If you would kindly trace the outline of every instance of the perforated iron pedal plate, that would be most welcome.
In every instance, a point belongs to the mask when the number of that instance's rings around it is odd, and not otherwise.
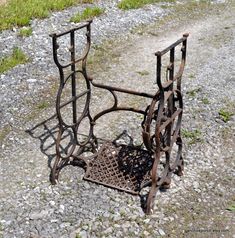
[[[149,183],[150,179],[150,171],[152,167],[153,161],[151,154],[147,151],[137,147],[124,145],[117,146],[110,142],[109,142],[102,145],[97,154],[89,163],[88,167],[85,174],[84,179],[93,182],[133,194],[138,194],[145,185]]]

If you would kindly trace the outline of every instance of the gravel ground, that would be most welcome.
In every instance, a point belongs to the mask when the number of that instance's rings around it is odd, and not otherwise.
[[[1,146],[0,159],[1,163],[0,176],[0,236],[8,238],[13,237],[131,237],[234,237],[234,212],[226,209],[235,203],[234,177],[235,173],[234,155],[235,129],[235,119],[233,115],[227,123],[220,119],[218,112],[222,109],[235,113],[234,85],[235,81],[234,69],[235,61],[235,32],[234,3],[230,1],[218,4],[212,4],[209,8],[211,15],[203,13],[196,17],[198,9],[195,13],[178,9],[175,14],[185,14],[185,18],[175,21],[174,14],[172,18],[166,18],[167,13],[171,17],[170,9],[161,8],[158,4],[149,6],[142,9],[125,12],[118,10],[115,6],[116,1],[104,1],[97,3],[106,9],[105,15],[95,20],[92,29],[93,43],[99,45],[97,60],[90,65],[90,72],[97,81],[107,81],[114,84],[141,90],[145,84],[145,90],[156,91],[154,71],[155,63],[153,52],[163,48],[178,38],[184,32],[189,32],[188,59],[183,81],[184,102],[185,106],[183,124],[185,131],[198,131],[196,137],[184,138],[185,175],[180,178],[174,175],[171,187],[167,192],[158,192],[153,216],[146,216],[142,211],[139,198],[107,188],[83,181],[84,170],[70,166],[62,170],[59,185],[51,186],[49,182],[49,165],[54,156],[54,137],[57,131],[55,118],[43,125],[33,128],[36,124],[54,114],[51,99],[56,91],[57,72],[51,58],[51,44],[48,34],[54,31],[62,31],[73,26],[68,22],[69,16],[85,6],[71,8],[59,13],[54,13],[49,19],[32,21],[33,35],[23,39],[17,36],[18,28],[14,31],[5,31],[0,34],[1,55],[8,53],[16,45],[20,45],[31,59],[30,63],[18,66],[0,76],[1,126],[0,142]],[[128,124],[128,132],[133,135],[138,134],[140,118],[125,114],[125,122],[119,114],[115,114],[102,130],[110,138]],[[95,92],[92,107],[98,111],[102,105],[96,105],[95,101],[102,96],[103,105],[109,103],[109,96]],[[132,104],[143,106],[149,102],[136,101],[131,98],[122,99]],[[47,107],[40,107],[40,102],[49,102]],[[108,135],[105,129],[112,125],[112,129]],[[31,135],[25,133],[25,129],[31,129]],[[159,23],[159,18],[163,18],[163,22]],[[148,24],[141,28],[141,24]],[[138,72],[148,72],[143,74]]]

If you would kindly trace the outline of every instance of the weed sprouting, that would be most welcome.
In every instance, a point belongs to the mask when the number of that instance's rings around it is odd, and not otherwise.
[[[189,139],[189,145],[190,145],[194,144],[198,142],[202,142],[203,141],[202,138],[202,134],[200,130],[196,129],[191,131],[184,129],[182,129],[182,136],[188,139]]]
[[[219,115],[221,119],[225,122],[228,122],[234,114],[233,112],[227,111],[229,110],[222,108],[224,109],[220,109],[219,111]]]
[[[230,205],[230,206],[225,209],[232,212],[235,212],[235,204],[234,204]]]
[[[12,54],[8,56],[4,57],[1,59],[0,60],[0,73],[2,73],[16,66],[16,65],[26,63],[28,61],[28,57],[25,54],[20,48],[16,47],[13,50]]]
[[[210,102],[208,98],[203,98],[202,101],[203,104],[210,104]]]
[[[84,20],[91,19],[91,18],[99,16],[104,13],[104,9],[97,7],[87,7],[82,13],[78,13],[72,17],[71,17],[70,21],[76,23],[78,23]]]
[[[165,2],[170,2],[174,3],[176,1],[174,0],[122,0],[122,1],[118,3],[118,8],[122,9],[123,10],[135,9],[143,7],[145,5],[154,3]]]
[[[33,32],[31,27],[24,27],[21,29],[20,30],[18,34],[20,37],[28,37],[32,35],[32,31]]]
[[[195,89],[194,89],[190,91],[186,92],[186,94],[187,94],[191,97],[195,97],[197,93],[201,91],[201,88],[197,88]]]
[[[146,70],[142,70],[144,71],[137,71],[138,74],[142,76],[149,75],[149,72]]]

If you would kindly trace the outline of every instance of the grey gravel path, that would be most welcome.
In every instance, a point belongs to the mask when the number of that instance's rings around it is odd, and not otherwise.
[[[234,113],[235,103],[234,93],[235,85],[234,67],[235,63],[235,31],[234,4],[230,2],[211,8],[211,14],[173,27],[164,25],[158,30],[158,23],[147,26],[142,32],[125,35],[132,27],[144,23],[150,23],[168,12],[157,4],[145,8],[124,13],[114,7],[117,1],[99,1],[106,9],[106,15],[94,21],[93,30],[93,42],[99,44],[104,39],[121,35],[117,41],[119,46],[108,52],[117,56],[104,61],[103,68],[91,69],[94,78],[141,90],[144,84],[139,81],[146,82],[146,90],[155,90],[157,86],[152,84],[155,78],[153,52],[166,46],[185,32],[190,32],[188,58],[183,84],[185,106],[183,126],[186,131],[199,131],[197,138],[184,138],[185,175],[180,178],[174,175],[171,188],[166,192],[159,192],[156,199],[154,214],[150,216],[145,216],[140,206],[139,198],[107,188],[83,181],[82,178],[84,171],[76,167],[69,166],[62,170],[59,185],[50,186],[48,164],[54,157],[54,143],[52,135],[48,135],[48,130],[57,124],[54,118],[44,126],[40,126],[32,130],[32,136],[24,132],[54,113],[53,107],[48,107],[38,113],[33,110],[43,97],[51,101],[51,91],[57,76],[57,72],[51,57],[51,46],[48,33],[59,29],[71,27],[66,21],[72,12],[76,12],[81,7],[75,7],[59,13],[53,13],[52,17],[41,21],[37,20],[32,22],[34,32],[32,37],[22,39],[16,36],[17,32],[5,31],[0,34],[1,55],[9,52],[14,45],[21,45],[33,60],[29,64],[18,66],[0,76],[1,127],[9,133],[1,140],[0,163],[0,237],[8,238],[29,237],[39,238],[58,237],[172,237],[234,237],[234,212],[226,210],[234,204],[235,152],[234,148],[235,136],[235,116],[225,123],[218,114],[222,108]],[[129,132],[135,135],[138,131],[137,124],[141,119],[128,114],[124,123],[128,124]],[[117,124],[120,118],[116,116],[106,125],[107,129],[113,121],[116,123],[111,135],[118,129],[123,128],[123,124]],[[148,71],[147,75],[140,75],[139,71]],[[108,96],[103,96],[104,104],[109,100]],[[56,127],[52,132],[56,135]],[[134,101],[129,103],[144,103]],[[116,83],[117,75],[120,80]]]

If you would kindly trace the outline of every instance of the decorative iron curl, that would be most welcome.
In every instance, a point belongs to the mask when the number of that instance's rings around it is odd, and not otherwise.
[[[91,92],[91,87],[89,77],[87,76],[86,67],[87,56],[89,52],[91,44],[90,29],[90,25],[92,21],[89,21],[75,28],[63,33],[57,34],[52,34],[53,51],[53,55],[54,61],[58,68],[60,76],[60,83],[57,94],[56,103],[56,111],[59,124],[59,130],[56,142],[56,158],[53,167],[51,175],[51,179],[53,184],[55,184],[59,174],[60,169],[65,165],[75,158],[77,158],[84,150],[84,146],[89,143],[92,143],[93,139],[93,126],[89,108],[90,104]],[[57,39],[66,35],[69,35],[70,39],[70,44],[69,48],[70,56],[70,62],[68,62],[63,65],[59,62],[58,55],[59,43],[58,45]],[[80,58],[76,59],[75,36],[75,31],[85,28],[86,30],[86,45],[84,50]],[[79,127],[81,123],[87,117],[90,125],[89,133],[86,140],[79,142],[77,135]],[[71,103],[72,104],[73,116],[73,120],[72,124],[66,123],[63,118],[61,113],[61,109]],[[86,85],[86,90],[77,95],[76,88],[76,79],[78,73],[84,77]],[[61,101],[62,94],[67,83],[71,83],[71,99],[63,103]],[[86,95],[86,99],[84,107],[82,113],[78,118],[77,113],[77,100]],[[70,139],[66,144],[62,143],[63,139],[63,135],[68,130]],[[76,69],[79,62],[82,62],[81,69]],[[65,72],[67,73],[68,69],[71,69],[69,74],[65,79]]]

